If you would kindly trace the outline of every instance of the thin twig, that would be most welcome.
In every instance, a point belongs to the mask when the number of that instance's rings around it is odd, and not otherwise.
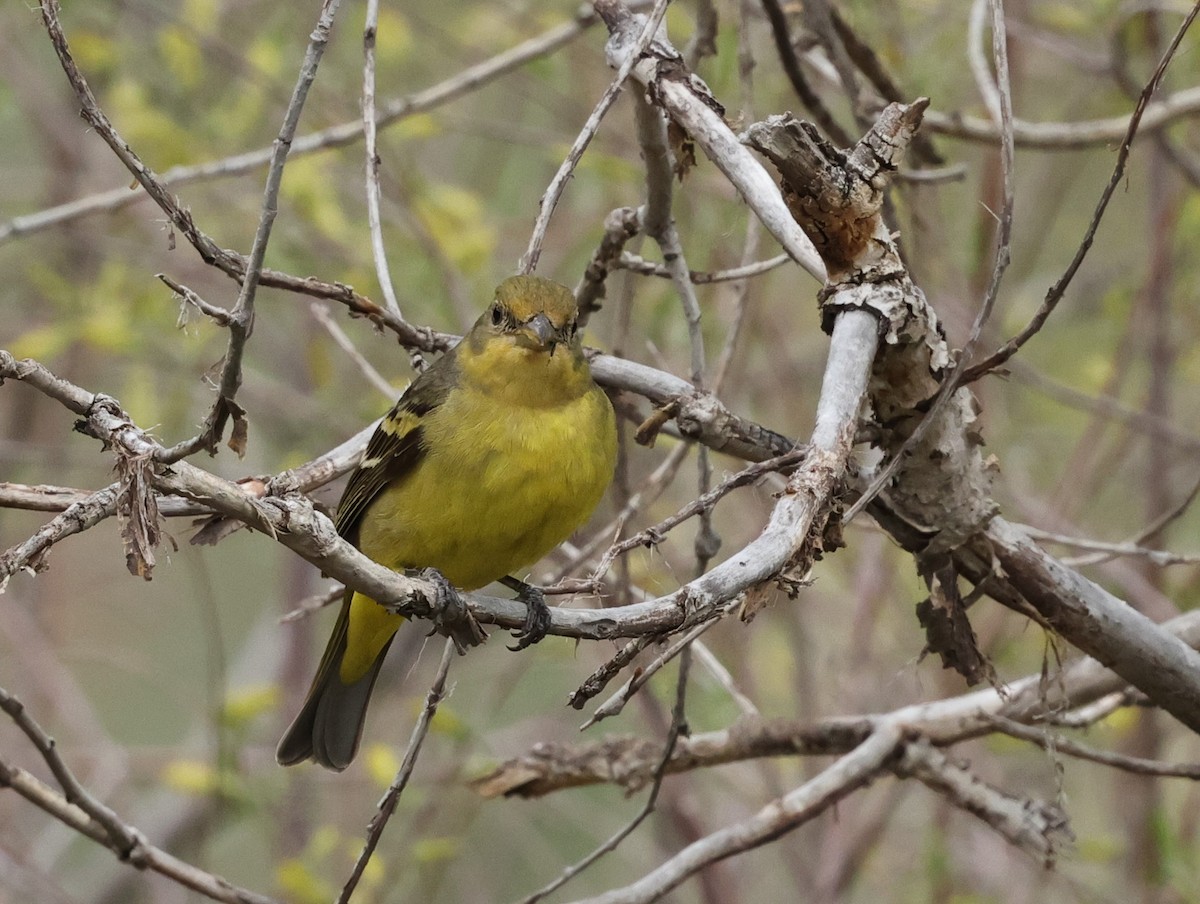
[[[1122,545],[1135,547],[1158,534],[1167,526],[1182,516],[1191,506],[1200,494],[1200,479],[1198,479],[1191,489],[1177,505],[1158,516],[1134,535],[1126,539]],[[1070,564],[1074,567],[1085,565],[1098,564],[1113,557],[1103,551],[1094,556],[1080,557]],[[1157,561],[1152,555],[1150,559],[1158,564],[1176,564],[1176,561]]]
[[[229,340],[217,391],[218,396],[199,436],[197,447],[214,451],[223,434],[228,417],[233,414],[236,419],[243,417],[232,404],[242,381],[242,362],[245,346],[253,330],[255,315],[254,304],[266,250],[278,208],[278,198],[283,172],[303,108],[328,41],[340,0],[323,0],[321,12],[311,34],[303,62],[277,137],[275,141],[264,188],[260,215],[237,301],[229,314]],[[244,451],[244,438],[236,449],[240,458]]]
[[[276,212],[283,166],[292,142],[298,119],[324,49],[339,0],[325,0],[318,21],[312,33],[301,70],[278,136],[273,144],[260,217],[252,249],[242,273],[242,286],[236,303],[229,313],[229,340],[215,402],[199,435],[171,449],[179,459],[204,449],[214,453],[231,414],[235,419],[234,435],[229,442],[241,455],[244,451],[246,426],[243,413],[233,400],[241,383],[241,364],[244,348],[253,328],[255,292],[260,279],[264,254]],[[120,135],[101,109],[92,90],[74,60],[60,23],[58,0],[45,0],[40,10],[53,47],[82,107],[81,114],[207,261],[228,260],[229,255],[196,228],[189,212],[185,211]]]
[[[1164,777],[1177,777],[1200,781],[1200,764],[1188,763],[1171,763],[1099,750],[1061,736],[1051,736],[1045,727],[1030,726],[997,715],[989,718],[998,730],[1009,736],[1030,742],[1050,752],[1059,752],[1079,759],[1086,760],[1136,774]]]
[[[747,272],[755,266],[752,262],[757,253],[762,227],[757,219],[749,218],[747,225],[742,254],[742,265],[725,272],[730,273],[742,271],[735,279],[732,287],[735,309],[733,319],[727,331],[726,339],[713,370],[712,390],[718,393],[723,384],[738,346],[749,307],[748,303],[751,273]],[[787,257],[781,254],[778,259]]]
[[[631,71],[653,39],[666,10],[669,0],[657,0],[633,49],[598,102],[573,143],[566,157],[540,200],[538,213],[528,246],[518,265],[518,273],[531,273],[536,269],[550,220],[570,177],[598,128],[600,123],[619,95]]]
[[[182,301],[179,323],[180,327],[186,323],[186,315],[187,305],[191,305],[214,322],[223,327],[228,327],[230,323],[230,311],[208,302],[192,290],[163,273],[158,273],[157,278],[169,287]]]
[[[375,97],[375,50],[378,26],[379,0],[368,0],[363,39],[364,51],[364,65],[362,103],[367,207],[373,259],[377,277],[387,310],[398,320],[404,320],[393,286],[382,230],[380,210],[380,172],[381,162],[377,147],[377,123]],[[425,363],[419,352],[407,347],[413,369],[419,372],[424,369]]]
[[[788,254],[781,254],[766,260],[754,262],[748,261],[736,267],[718,271],[689,271],[689,279],[696,285],[735,281],[742,281],[750,277],[757,276],[792,262]],[[615,266],[642,274],[669,279],[673,276],[667,267],[628,252],[623,252],[615,262]]]
[[[389,400],[394,400],[397,394],[396,390],[374,367],[362,354],[321,303],[313,301],[309,306],[310,313],[326,331],[334,341],[350,358],[369,383]]]
[[[521,904],[534,904],[563,885],[606,854],[612,851],[628,836],[654,811],[667,768],[680,737],[688,732],[685,710],[687,685],[690,671],[690,648],[685,647],[681,656],[671,723],[662,756],[655,770],[647,800],[640,811],[622,828],[582,860],[563,871],[555,880],[522,901]]]
[[[647,507],[657,500],[674,479],[682,462],[692,447],[687,443],[678,443],[662,460],[651,473],[628,498],[622,508],[613,519],[594,532],[593,536],[581,545],[552,580],[561,581],[564,577],[577,571],[603,546],[622,533],[626,524]],[[604,572],[593,569],[592,575],[583,583],[592,591],[599,592],[599,578]]]
[[[660,670],[675,657],[687,652],[694,641],[740,605],[740,599],[734,599],[704,622],[693,627],[679,638],[651,662],[641,668],[603,703],[594,710],[592,714],[580,727],[580,731],[584,731],[600,721],[619,714],[627,703]],[[580,688],[572,698],[572,704],[578,707],[587,697],[581,695],[584,689]]]
[[[62,794],[48,786],[25,770],[0,759],[0,788],[9,788],[73,830],[112,850],[120,860],[140,869],[148,869],[211,899],[232,904],[276,904],[271,898],[234,885],[223,878],[181,860],[149,843],[136,828],[123,822],[113,810],[98,800],[81,784],[62,758],[54,741],[31,716],[19,700],[0,687],[0,710],[6,713],[36,748],[61,788]]]
[[[1089,148],[1108,146],[1128,135],[1130,116],[1117,116],[1110,118],[1061,123],[1057,122],[1037,123],[1014,119],[1014,141],[1019,148],[1052,151],[1084,150]],[[1200,113],[1200,87],[1184,89],[1146,106],[1138,132],[1144,134],[1161,132],[1182,119],[1191,118]],[[930,132],[964,140],[993,144],[1000,140],[1000,131],[991,119],[949,112],[927,111],[923,124]]]
[[[653,546],[660,542],[665,534],[681,523],[705,510],[710,510],[722,498],[734,489],[748,485],[767,473],[784,472],[803,461],[806,454],[806,449],[795,449],[783,455],[750,465],[731,476],[714,488],[686,505],[673,515],[653,526],[647,528],[611,546],[593,572],[590,580],[594,582],[601,579],[616,558],[640,546]]]
[[[1200,1],[1194,5],[1165,51],[1138,99],[1119,149],[1113,172],[1101,195],[1083,239],[1062,277],[1049,289],[1038,311],[1026,326],[991,355],[968,368],[962,376],[962,384],[967,384],[1000,367],[1040,330],[1061,300],[1091,247],[1109,202],[1122,180],[1134,137],[1137,133],[1150,98],[1159,88],[1167,68],[1177,51],[1184,36],[1200,11]]]
[[[1033,538],[1043,542],[1049,542],[1092,552],[1093,555],[1062,558],[1063,563],[1075,568],[1107,561],[1117,557],[1131,557],[1142,558],[1160,567],[1184,564],[1191,565],[1200,564],[1200,554],[1184,554],[1146,547],[1129,542],[1108,542],[1086,538],[1074,537],[1055,532],[1047,531],[1023,525],[1023,529]]]
[[[389,821],[394,813],[400,797],[410,778],[432,719],[440,703],[447,694],[445,684],[450,664],[454,657],[455,647],[453,641],[448,639],[445,644],[442,657],[434,680],[426,697],[425,704],[414,728],[400,769],[378,806],[378,810],[369,824],[365,844],[337,900],[338,904],[348,904],[353,893]]]

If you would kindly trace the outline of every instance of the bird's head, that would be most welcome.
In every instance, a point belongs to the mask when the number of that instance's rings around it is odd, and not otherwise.
[[[577,306],[571,291],[560,284],[532,275],[509,277],[497,287],[494,300],[477,323],[476,331],[490,337],[506,339],[518,347],[535,352],[544,351],[552,355],[558,345],[574,349],[580,348],[577,330]]]

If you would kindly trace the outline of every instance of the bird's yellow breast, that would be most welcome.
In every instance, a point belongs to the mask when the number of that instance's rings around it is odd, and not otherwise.
[[[364,553],[393,568],[436,567],[458,588],[477,589],[539,559],[585,521],[611,481],[616,451],[614,415],[609,401],[591,380],[584,362],[563,349],[553,356],[507,347],[460,351],[461,380],[441,405],[421,418],[423,458],[411,473],[381,492],[362,519],[359,542]]]

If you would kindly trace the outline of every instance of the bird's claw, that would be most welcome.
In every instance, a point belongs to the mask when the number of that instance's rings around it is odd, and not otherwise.
[[[434,583],[435,589],[433,628],[429,634],[439,633],[451,639],[460,655],[465,654],[468,648],[484,643],[487,636],[471,612],[464,599],[444,575],[436,568],[428,568],[421,571],[420,576]]]
[[[551,624],[551,612],[545,601],[543,592],[538,588],[525,583],[518,592],[517,599],[527,605],[526,619],[523,626],[512,635],[517,641],[516,645],[507,647],[512,651],[519,651],[539,642],[545,637]]]

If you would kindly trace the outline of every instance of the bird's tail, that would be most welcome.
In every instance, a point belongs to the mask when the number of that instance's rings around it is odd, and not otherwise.
[[[381,666],[402,618],[388,613],[371,599],[347,591],[338,619],[302,708],[283,736],[277,748],[276,757],[279,764],[289,766],[311,758],[325,768],[342,771],[351,763],[359,747],[368,703]],[[361,629],[352,631],[351,620],[361,623],[365,619],[373,623],[364,640]]]

